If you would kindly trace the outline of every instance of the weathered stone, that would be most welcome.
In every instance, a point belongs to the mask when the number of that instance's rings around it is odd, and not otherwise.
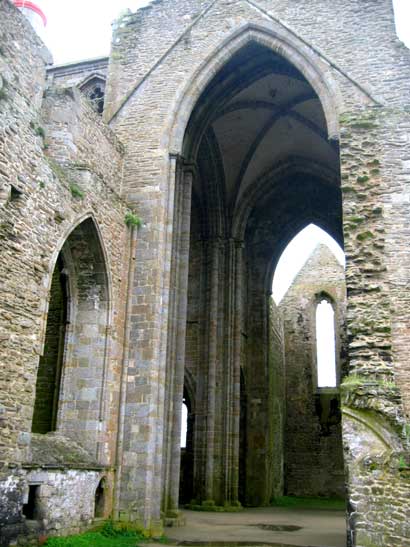
[[[0,544],[6,546],[20,539],[80,531],[90,525],[96,514],[134,521],[158,531],[161,517],[177,519],[180,469],[180,409],[184,393],[190,404],[186,475],[190,495],[199,502],[265,504],[283,493],[286,482],[283,462],[293,460],[294,477],[297,456],[286,454],[286,392],[298,407],[307,396],[312,374],[307,368],[310,339],[295,341],[305,352],[299,378],[290,363],[293,351],[283,342],[306,332],[309,321],[303,311],[292,309],[295,332],[283,330],[279,311],[269,302],[273,270],[286,243],[304,226],[314,221],[344,246],[347,259],[346,366],[342,373],[343,433],[351,546],[409,546],[408,498],[409,411],[410,407],[408,193],[410,125],[409,104],[410,54],[395,37],[392,1],[195,0],[157,1],[115,22],[111,57],[48,69],[45,48],[21,13],[7,0],[0,0],[0,429]],[[309,429],[327,424],[326,397],[309,397]],[[143,220],[136,239],[137,228],[124,223],[130,210]],[[334,482],[326,493],[341,491],[342,477],[327,469]],[[304,428],[293,414],[290,429]],[[302,451],[303,432],[293,447]],[[309,455],[326,453],[309,447]],[[105,500],[100,512],[101,489]]]

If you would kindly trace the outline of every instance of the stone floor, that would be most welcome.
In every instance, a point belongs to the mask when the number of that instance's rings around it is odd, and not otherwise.
[[[212,513],[206,512],[184,511],[187,526],[178,528],[169,528],[165,531],[167,538],[180,545],[215,546],[228,547],[235,544],[244,546],[267,545],[278,547],[303,546],[316,547],[346,547],[345,511],[325,510],[274,508],[260,508],[246,509],[239,513]]]

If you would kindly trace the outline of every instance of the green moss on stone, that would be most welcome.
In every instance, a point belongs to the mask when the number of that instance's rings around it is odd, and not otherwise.
[[[71,194],[74,198],[78,198],[81,199],[84,197],[84,193],[79,186],[75,183],[71,183],[70,186],[70,190]]]
[[[370,167],[373,166],[375,167],[380,166],[380,161],[377,159],[375,159],[368,163],[368,164]]]
[[[350,216],[348,220],[356,224],[360,224],[364,222],[365,221],[364,217],[358,216],[352,216],[351,218]]]
[[[364,241],[370,239],[371,239],[375,236],[370,231],[366,231],[357,235],[356,237],[358,241]]]
[[[357,178],[357,182],[361,184],[368,182],[370,180],[369,176],[365,175],[361,176],[358,176]]]

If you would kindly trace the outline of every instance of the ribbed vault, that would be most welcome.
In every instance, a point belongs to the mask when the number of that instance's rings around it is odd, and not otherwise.
[[[192,113],[186,130],[183,153],[185,158],[198,163],[200,175],[194,188],[195,195],[210,207],[210,187],[216,184],[219,188],[218,193],[223,200],[213,204],[218,209],[223,209],[226,217],[224,222],[228,235],[232,230],[232,222],[247,195],[264,176],[292,156],[323,167],[324,176],[338,183],[338,146],[336,141],[329,141],[324,114],[318,97],[305,77],[281,56],[259,44],[251,42],[236,54],[219,72],[207,86]],[[219,175],[215,174],[215,163],[219,163]]]

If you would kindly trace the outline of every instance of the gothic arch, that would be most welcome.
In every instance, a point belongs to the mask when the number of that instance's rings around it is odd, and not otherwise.
[[[50,258],[47,273],[44,278],[43,282],[43,286],[45,289],[45,293],[44,303],[42,307],[43,317],[47,315],[48,307],[47,296],[50,290],[52,277],[57,261],[59,255],[65,243],[70,236],[79,225],[88,220],[92,223],[94,229],[97,237],[106,267],[108,298],[110,304],[112,301],[112,291],[111,266],[99,225],[93,213],[89,211],[76,218],[71,224],[61,235]],[[44,343],[44,331],[45,323],[42,326],[42,335],[40,339],[40,351],[42,351]],[[111,309],[110,307],[109,322],[111,325]]]
[[[250,215],[258,200],[272,191],[272,180],[275,179],[275,185],[280,183],[287,176],[299,173],[309,174],[321,180],[324,184],[331,185],[336,185],[339,183],[338,174],[331,170],[326,166],[302,157],[291,157],[286,161],[275,165],[270,170],[265,173],[249,188],[241,195],[235,206],[234,218],[232,231],[235,238],[243,241],[248,220]],[[286,247],[287,243],[285,243],[283,249]],[[298,223],[303,224],[304,220]]]
[[[47,280],[48,290],[45,307],[48,311],[44,315],[43,347],[37,377],[35,411],[41,407],[42,384],[47,375],[47,369],[55,360],[55,356],[50,355],[50,328],[48,306],[51,301],[55,307],[54,295],[51,291],[56,282],[56,274],[63,275],[67,288],[64,306],[67,310],[65,321],[63,338],[59,341],[59,371],[54,380],[56,396],[53,401],[53,414],[58,409],[49,432],[55,430],[79,442],[87,450],[98,458],[97,452],[99,429],[98,423],[105,420],[105,397],[108,357],[110,343],[108,333],[111,311],[111,293],[106,254],[97,225],[92,215],[86,214],[79,218],[62,237],[50,261],[50,272]],[[33,432],[47,433],[47,426],[39,427],[33,423]]]
[[[251,42],[255,42],[277,53],[295,67],[306,79],[318,96],[325,114],[329,139],[339,140],[339,132],[338,110],[342,102],[340,91],[330,74],[323,68],[319,68],[320,58],[314,55],[309,47],[302,41],[283,28],[274,30],[260,25],[246,24],[235,31],[219,45],[217,49],[205,59],[192,75],[188,83],[177,98],[175,107],[170,115],[169,130],[169,151],[173,154],[183,153],[183,141],[187,124],[194,107],[206,86],[223,66],[242,48]]]

